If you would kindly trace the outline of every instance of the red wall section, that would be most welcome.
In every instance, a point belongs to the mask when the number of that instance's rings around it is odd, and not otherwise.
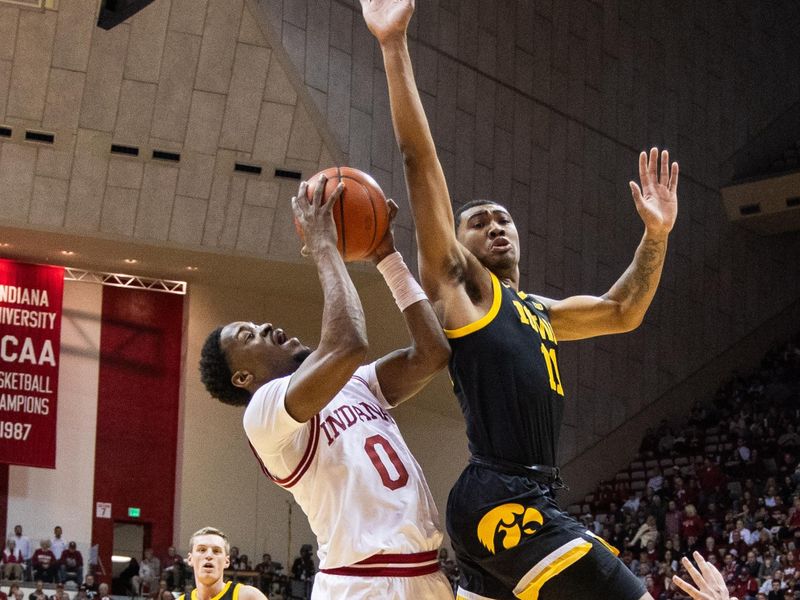
[[[150,525],[150,541],[158,557],[172,544],[176,470],[176,461],[184,297],[171,294],[107,287],[103,293],[94,487],[94,501],[112,503],[112,519],[93,517],[92,544],[99,544],[101,561],[110,577],[114,521],[142,522]],[[128,507],[141,507],[141,518],[132,520],[126,515]]]
[[[0,464],[0,537],[5,547],[6,533],[6,527],[8,504],[9,478],[9,464]]]

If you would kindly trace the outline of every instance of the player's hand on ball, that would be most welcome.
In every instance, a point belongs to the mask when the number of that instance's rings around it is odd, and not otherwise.
[[[391,199],[387,199],[389,224],[383,237],[372,254],[364,259],[377,264],[387,256],[395,252],[396,250],[394,241],[392,228],[394,220],[398,212],[398,205]]]
[[[296,226],[304,242],[301,252],[302,256],[308,256],[327,246],[331,246],[336,250],[337,232],[332,213],[332,207],[337,198],[341,196],[344,187],[341,182],[327,199],[324,196],[327,180],[326,176],[322,174],[310,200],[307,195],[308,182],[304,181],[300,185],[297,196],[292,197],[292,205]]]
[[[694,552],[693,556],[698,566],[699,570],[692,565],[688,558],[684,557],[681,562],[697,586],[697,589],[676,575],[673,578],[673,583],[695,600],[738,600],[729,596],[726,583],[718,570],[713,566],[706,562],[698,552]]]

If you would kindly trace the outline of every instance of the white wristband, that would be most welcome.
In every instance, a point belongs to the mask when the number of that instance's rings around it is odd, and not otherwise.
[[[427,296],[408,268],[399,252],[395,252],[382,259],[377,265],[377,269],[383,276],[392,294],[397,305],[401,312],[413,304],[422,300],[427,300]]]

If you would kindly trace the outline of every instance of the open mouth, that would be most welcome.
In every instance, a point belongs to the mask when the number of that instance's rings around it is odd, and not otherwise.
[[[501,237],[494,240],[491,245],[492,250],[498,249],[496,250],[505,250],[511,247],[511,243],[506,237]]]

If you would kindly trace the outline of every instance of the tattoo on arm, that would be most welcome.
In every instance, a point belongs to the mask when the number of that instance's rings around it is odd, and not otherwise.
[[[618,291],[620,300],[631,306],[636,306],[654,293],[664,261],[666,245],[665,241],[659,240],[645,239],[637,251],[635,259],[623,275],[618,283],[618,287],[614,286],[607,296],[616,296]]]
[[[646,240],[643,245],[640,256],[635,265],[633,275],[635,286],[632,299],[633,303],[638,303],[650,290],[653,283],[652,278],[653,274],[659,271],[663,264],[664,254],[664,242],[655,240]]]

